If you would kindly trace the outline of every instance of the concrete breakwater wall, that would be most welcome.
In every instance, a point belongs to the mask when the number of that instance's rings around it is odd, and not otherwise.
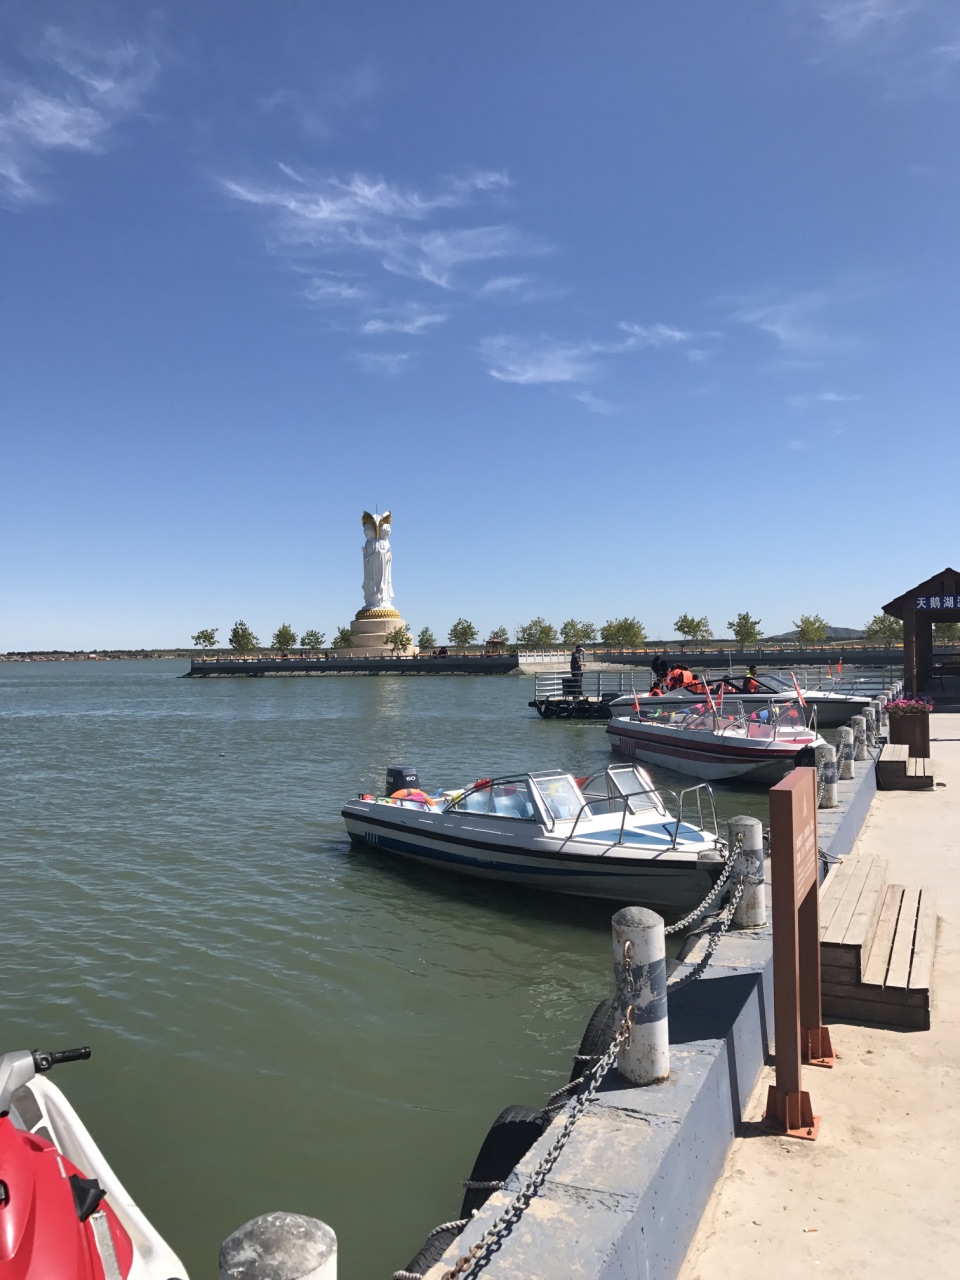
[[[427,655],[414,657],[358,658],[340,656],[332,658],[296,656],[286,658],[270,657],[230,658],[195,658],[184,676],[196,678],[233,677],[365,675],[425,676],[474,674],[498,675],[518,672],[519,666],[517,655],[456,654],[445,657],[435,658]]]
[[[727,933],[719,943],[706,976],[670,996],[671,1077],[665,1083],[643,1087],[626,1086],[613,1068],[520,1220],[485,1267],[484,1276],[536,1280],[572,1274],[597,1280],[669,1280],[676,1275],[716,1182],[773,1039],[772,940],[769,924],[762,929]],[[853,763],[853,778],[838,783],[838,807],[818,813],[820,847],[827,857],[843,856],[852,848],[876,791],[876,770],[873,758]],[[445,1253],[443,1262],[425,1273],[434,1280],[475,1245],[536,1172],[555,1141],[562,1113]],[[691,967],[681,964],[674,978]]]

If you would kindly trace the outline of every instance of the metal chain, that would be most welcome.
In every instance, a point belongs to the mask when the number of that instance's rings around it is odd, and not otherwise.
[[[510,1233],[542,1186],[568,1140],[576,1123],[596,1094],[600,1085],[616,1059],[621,1046],[629,1036],[632,1023],[633,1007],[629,1006],[618,1030],[606,1052],[582,1079],[592,1078],[586,1089],[571,1103],[568,1115],[557,1137],[539,1164],[513,1200],[495,1221],[480,1240],[449,1269],[443,1273],[442,1280],[470,1280],[484,1270]]]
[[[735,860],[742,851],[743,845],[743,833],[741,830],[737,836],[724,862],[722,875],[711,889],[705,898],[696,908],[681,919],[669,926],[665,927],[664,932],[668,936],[679,932],[687,928],[701,917],[706,909],[718,897],[728,882],[732,873]]]
[[[706,948],[704,955],[694,968],[675,981],[667,985],[668,996],[674,992],[679,990],[701,977],[706,970],[721,939],[728,931],[732,922],[734,913],[742,897],[749,879],[741,875],[731,895],[726,917],[721,921],[720,926],[711,936]]]

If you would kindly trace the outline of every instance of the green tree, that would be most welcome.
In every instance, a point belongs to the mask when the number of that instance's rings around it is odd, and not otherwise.
[[[324,633],[320,633],[315,629],[308,629],[301,637],[301,645],[311,652],[315,653],[321,651],[323,647],[325,638]]]
[[[420,630],[417,640],[417,643],[420,650],[427,650],[435,648],[437,644],[436,638],[430,627],[426,626]]]
[[[406,651],[413,642],[413,638],[411,634],[404,625],[399,625],[385,635],[385,641],[391,648],[395,657]]]
[[[218,628],[201,629],[190,638],[195,646],[209,649],[215,647]]]
[[[736,620],[728,621],[727,625],[737,642],[739,649],[745,649],[753,647],[761,640],[760,624],[761,620],[752,618],[749,612],[742,612],[737,615]]]
[[[340,649],[353,647],[353,634],[349,627],[339,627],[333,639],[331,645],[332,649]]]
[[[556,629],[539,616],[518,627],[516,631],[516,642],[519,646],[530,649],[542,649],[557,645],[559,640]]]
[[[600,629],[600,635],[601,643],[607,647],[621,649],[629,649],[641,647],[647,640],[645,629],[641,623],[634,617],[624,617],[618,619],[606,621]]]
[[[450,628],[448,634],[448,641],[460,650],[473,643],[477,640],[478,632],[474,624],[463,618],[459,618]]]
[[[806,615],[802,614],[799,621],[794,621],[794,625],[797,629],[797,640],[801,645],[821,643],[826,637],[826,633],[829,625],[820,615]]]
[[[934,623],[934,637],[937,642],[942,643],[957,643],[960,639],[960,623]]]
[[[674,627],[679,635],[690,641],[701,641],[711,638],[711,628],[707,617],[696,618],[684,612],[676,621]]]
[[[500,626],[491,632],[489,638],[492,640],[501,641],[506,644],[509,640],[509,633],[508,628],[504,626]]]
[[[898,619],[881,613],[871,618],[864,628],[864,639],[877,643],[889,644],[902,642],[903,636],[903,623]]]
[[[597,637],[596,627],[590,622],[570,619],[562,624],[560,631],[561,640],[564,645],[571,648],[579,644],[589,644],[596,643]]]
[[[274,634],[271,641],[271,647],[278,650],[282,653],[287,653],[289,649],[297,645],[298,641],[297,633],[291,628],[289,624],[283,623]]]
[[[234,625],[230,632],[229,641],[231,648],[240,653],[248,653],[252,652],[260,647],[260,641],[245,621],[239,619]]]

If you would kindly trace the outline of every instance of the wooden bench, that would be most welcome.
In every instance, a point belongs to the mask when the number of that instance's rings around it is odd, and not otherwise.
[[[932,763],[929,757],[910,757],[907,744],[887,744],[882,749],[877,764],[878,784],[884,789],[925,789],[934,787],[934,777]]]
[[[930,1029],[929,997],[937,927],[935,896],[931,889],[886,884],[886,863],[881,859],[847,858],[832,868],[820,891],[821,977],[824,1015],[908,1028]]]

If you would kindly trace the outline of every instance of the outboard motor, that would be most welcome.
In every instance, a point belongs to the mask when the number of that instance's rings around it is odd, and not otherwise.
[[[400,790],[415,790],[420,788],[418,773],[414,767],[402,765],[388,767],[386,775],[386,789],[385,793],[388,797]]]

